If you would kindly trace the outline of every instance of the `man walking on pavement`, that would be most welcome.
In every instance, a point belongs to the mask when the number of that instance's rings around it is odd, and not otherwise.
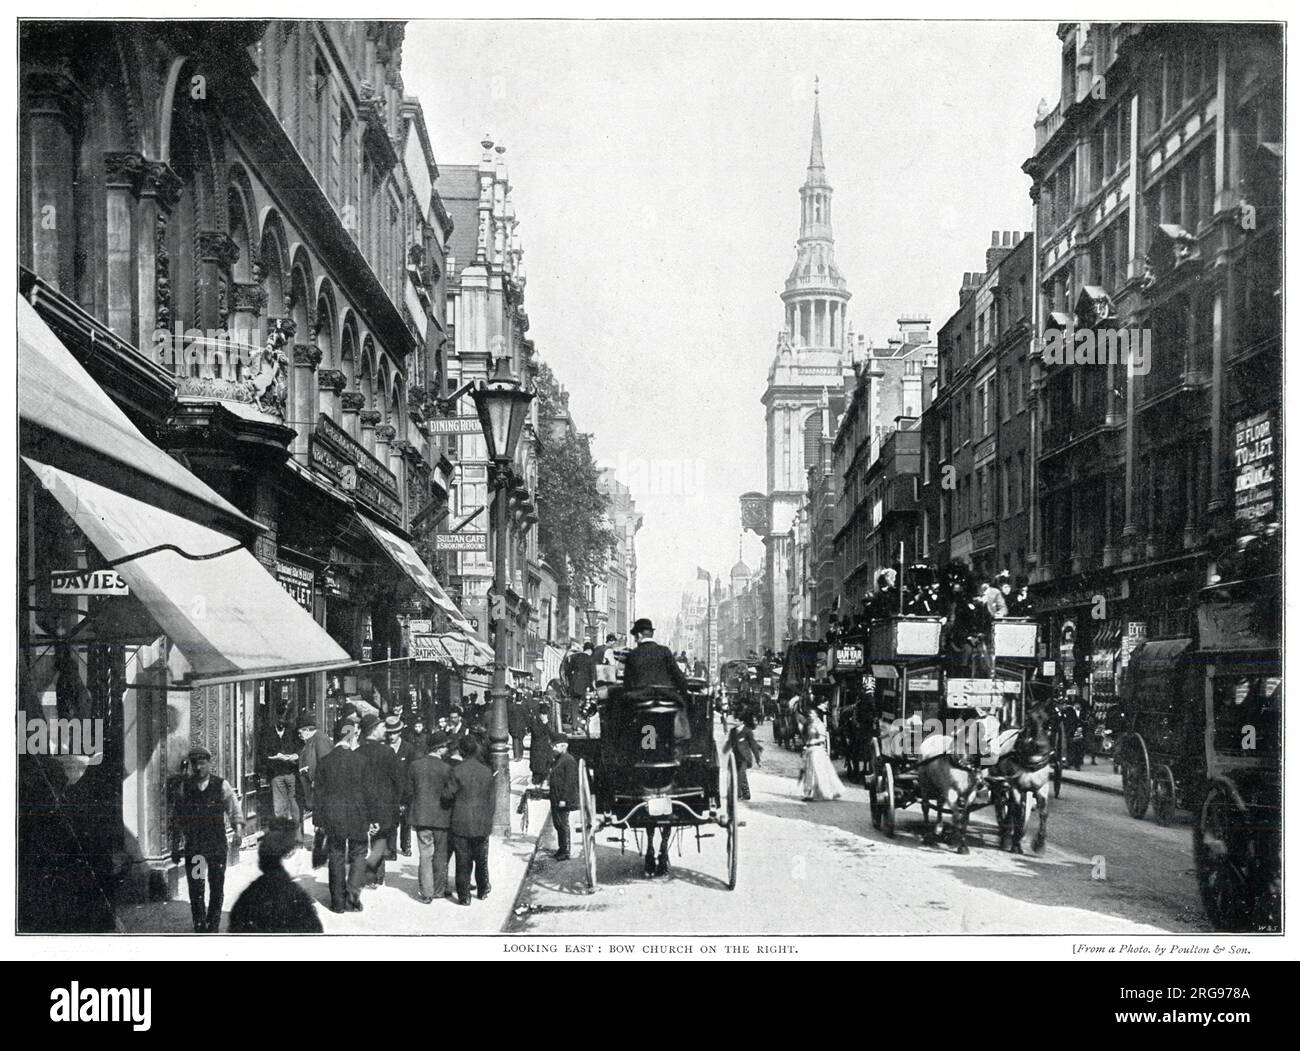
[[[183,838],[183,844],[174,844],[172,854],[173,862],[179,862],[183,857],[195,933],[215,933],[219,931],[228,854],[225,821],[229,820],[234,836],[234,851],[237,857],[245,821],[237,795],[227,782],[211,773],[211,754],[206,748],[196,747],[188,754],[194,776],[181,784],[174,807],[174,827]],[[205,908],[205,885],[209,898]]]
[[[361,735],[364,741],[357,752],[365,765],[365,780],[370,839],[370,852],[366,860],[366,873],[372,885],[384,886],[388,844],[396,834],[400,810],[406,786],[401,765],[394,750],[386,741],[385,723],[373,714],[366,714],[361,721]]]
[[[491,889],[488,867],[489,837],[492,825],[494,796],[493,773],[482,763],[476,761],[478,745],[471,737],[460,744],[462,761],[454,768],[442,797],[443,805],[451,809],[451,843],[455,858],[456,901],[459,905],[470,906],[470,871],[473,867],[478,899],[486,899]]]
[[[406,736],[406,728],[398,716],[389,716],[385,721],[385,730],[389,744],[400,763],[402,777],[405,784],[410,762],[417,758],[416,749]],[[400,841],[401,856],[411,857],[411,826],[407,809],[403,804],[399,817],[399,834],[397,838],[389,840],[387,860],[396,861]]]
[[[325,735],[319,733],[314,719],[308,718],[299,723],[298,730],[301,746],[299,753],[299,796],[302,814],[312,812],[314,832],[312,851],[312,867],[317,868],[325,863],[325,836],[318,823],[314,803],[314,781],[320,759],[331,750],[332,745]]]
[[[522,760],[524,752],[524,738],[528,728],[528,713],[522,691],[514,690],[507,711],[508,729],[511,740],[513,760]]]
[[[326,837],[331,908],[333,912],[362,911],[360,897],[368,848],[368,819],[365,763],[350,744],[351,730],[345,720],[336,731],[336,744],[318,763],[313,789],[315,806],[313,821]]]
[[[557,834],[558,848],[553,856],[556,861],[570,860],[570,814],[580,808],[579,779],[579,766],[577,760],[568,753],[568,738],[563,735],[557,735],[552,742],[555,758],[549,777],[549,785],[552,821]]]
[[[530,771],[533,785],[538,787],[546,780],[552,761],[552,742],[558,731],[551,725],[549,708],[541,707],[532,725],[529,750]]]
[[[412,760],[408,769],[409,819],[415,830],[419,849],[419,884],[418,901],[429,903],[446,896],[450,846],[451,810],[442,803],[442,795],[448,790],[453,768],[446,760],[450,739],[445,733],[436,733],[429,741],[429,754]]]

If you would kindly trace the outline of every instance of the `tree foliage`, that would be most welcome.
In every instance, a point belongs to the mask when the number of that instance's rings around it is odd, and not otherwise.
[[[539,512],[538,539],[543,557],[572,591],[583,595],[591,584],[604,579],[611,549],[618,539],[607,519],[608,497],[599,489],[599,472],[590,451],[590,436],[573,432],[568,426],[547,428],[544,422],[538,465]],[[558,383],[544,363],[535,382],[542,421],[564,415]]]

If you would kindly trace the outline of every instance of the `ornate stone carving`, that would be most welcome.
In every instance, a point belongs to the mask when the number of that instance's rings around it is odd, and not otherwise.
[[[230,401],[254,404],[255,400],[249,381],[243,381],[198,377],[180,376],[176,379],[178,396],[199,398],[218,401]]]
[[[324,369],[317,372],[318,388],[322,390],[331,390],[336,394],[342,391],[346,383],[346,377],[343,372],[339,370]]]
[[[252,283],[236,282],[231,285],[231,308],[236,311],[245,311],[260,314],[265,310],[268,300],[268,294],[265,288],[259,283]]]
[[[288,365],[283,349],[287,345],[289,336],[277,326],[269,331],[267,341],[254,365],[256,369],[245,382],[252,396],[253,403],[265,412],[276,416],[283,420],[285,416],[286,389],[284,375]]]
[[[184,188],[183,180],[163,161],[145,161],[141,184],[141,193],[155,196],[161,208],[170,210],[179,200]]]
[[[318,367],[323,357],[323,352],[316,346],[309,344],[293,344],[293,363],[295,367],[309,367],[313,369]]]
[[[197,253],[200,259],[215,261],[225,267],[231,266],[238,260],[240,249],[228,233],[223,231],[201,230],[197,232]]]
[[[103,154],[106,179],[109,186],[127,186],[136,191],[145,170],[145,161],[139,153],[108,151]]]
[[[382,419],[381,413],[377,410],[371,409],[363,409],[358,416],[362,426],[376,427]]]
[[[167,242],[166,216],[160,211],[155,224],[155,326],[160,329],[169,329],[171,325],[171,295],[169,258]]]
[[[375,436],[377,442],[386,442],[391,444],[396,437],[397,432],[395,427],[390,424],[378,424],[375,428]],[[363,421],[365,415],[363,413]]]
[[[344,412],[358,412],[364,408],[365,404],[365,395],[358,391],[346,391],[341,394],[341,405]]]

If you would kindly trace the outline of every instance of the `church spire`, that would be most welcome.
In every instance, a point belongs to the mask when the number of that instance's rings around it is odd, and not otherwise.
[[[824,169],[822,146],[822,137],[819,106],[819,77],[814,77],[814,106],[812,140],[809,163],[809,168]]]

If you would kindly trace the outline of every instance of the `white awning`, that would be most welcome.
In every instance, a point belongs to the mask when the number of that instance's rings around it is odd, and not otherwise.
[[[123,489],[129,482],[140,496],[140,483],[163,487],[169,494],[213,510],[246,527],[262,528],[183,466],[147,439],[86,371],[33,308],[21,295],[18,299],[18,406],[21,421],[88,451],[114,471],[117,488]],[[49,441],[39,440],[25,447],[46,462]]]
[[[237,540],[195,522],[28,457],[22,458],[98,551],[114,567],[191,666],[181,684],[195,686],[330,670],[355,663]]]
[[[410,543],[364,515],[359,515],[362,522],[392,559],[407,575],[428,600],[445,613],[451,622],[459,629],[467,633],[473,633],[474,628],[442,587]]]

